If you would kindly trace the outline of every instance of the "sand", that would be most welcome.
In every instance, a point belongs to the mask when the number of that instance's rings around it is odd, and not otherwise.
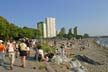
[[[88,69],[88,72],[108,72],[108,49],[100,46],[95,43],[94,39],[87,39],[87,43],[85,38],[85,41],[82,45],[78,44],[82,42],[78,41],[75,41],[74,48],[69,48],[66,50],[66,54],[70,59],[77,55],[82,55],[82,54],[97,62],[98,62],[102,65],[94,65],[86,62],[80,61],[83,66]],[[6,62],[5,66],[0,66],[0,72],[71,72],[71,70],[68,64],[59,64],[59,65],[55,63],[43,62],[37,62],[34,60],[33,59],[33,54],[35,53],[32,53],[31,57],[27,60],[27,64],[26,68],[24,68],[18,67],[21,65],[20,58],[21,57],[16,58],[14,68],[15,69],[11,70],[9,68],[8,62],[9,64],[8,57],[5,58],[5,64]],[[86,46],[84,47],[86,48],[80,51],[80,47],[82,46]],[[89,47],[86,45],[89,44]],[[64,40],[63,41],[64,43]]]
[[[77,43],[75,47],[76,47],[76,48],[72,50],[71,54],[72,53],[75,55],[82,55],[82,54],[97,62],[98,62],[102,65],[94,65],[86,62],[82,62],[81,60],[82,65],[86,67],[88,70],[88,72],[108,72],[108,49],[101,46],[97,45],[93,39],[88,39],[89,47],[85,47],[85,49],[81,51],[80,52],[79,46]],[[88,43],[83,43],[86,44]]]

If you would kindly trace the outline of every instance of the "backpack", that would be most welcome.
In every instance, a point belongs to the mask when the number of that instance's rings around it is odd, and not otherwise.
[[[27,51],[27,45],[25,43],[21,43],[20,46],[20,51]]]

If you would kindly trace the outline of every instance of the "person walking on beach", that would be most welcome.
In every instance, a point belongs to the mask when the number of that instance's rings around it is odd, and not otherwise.
[[[3,65],[4,54],[5,50],[5,45],[3,44],[3,40],[0,40],[0,65]]]
[[[65,54],[64,56],[65,52],[65,45],[63,44],[62,43],[60,49],[61,47],[61,59],[63,63],[64,58]]]
[[[64,57],[65,55],[64,56],[65,52],[65,45],[63,44],[62,43],[60,49],[61,47],[61,56]]]
[[[15,45],[11,39],[10,44],[8,41],[7,46],[7,50],[9,51],[7,51],[9,56],[10,64],[10,69],[12,70],[13,69],[13,65],[15,61]]]
[[[19,46],[20,48],[19,47],[21,59],[22,64],[21,67],[25,68],[26,64],[26,60],[27,52],[27,46],[24,40],[22,40]]]
[[[18,58],[19,54],[19,42],[18,40],[15,44],[16,49],[15,52],[15,57]]]

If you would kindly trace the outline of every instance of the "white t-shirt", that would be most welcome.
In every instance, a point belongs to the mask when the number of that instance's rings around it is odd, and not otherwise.
[[[8,43],[8,52],[14,52],[14,50],[13,43]]]
[[[39,49],[39,54],[43,55],[42,56],[42,58],[44,58],[44,54],[42,49]]]

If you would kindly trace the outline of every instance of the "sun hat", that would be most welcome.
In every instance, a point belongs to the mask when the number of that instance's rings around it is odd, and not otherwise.
[[[2,41],[4,40],[0,40],[0,43],[4,42]]]

